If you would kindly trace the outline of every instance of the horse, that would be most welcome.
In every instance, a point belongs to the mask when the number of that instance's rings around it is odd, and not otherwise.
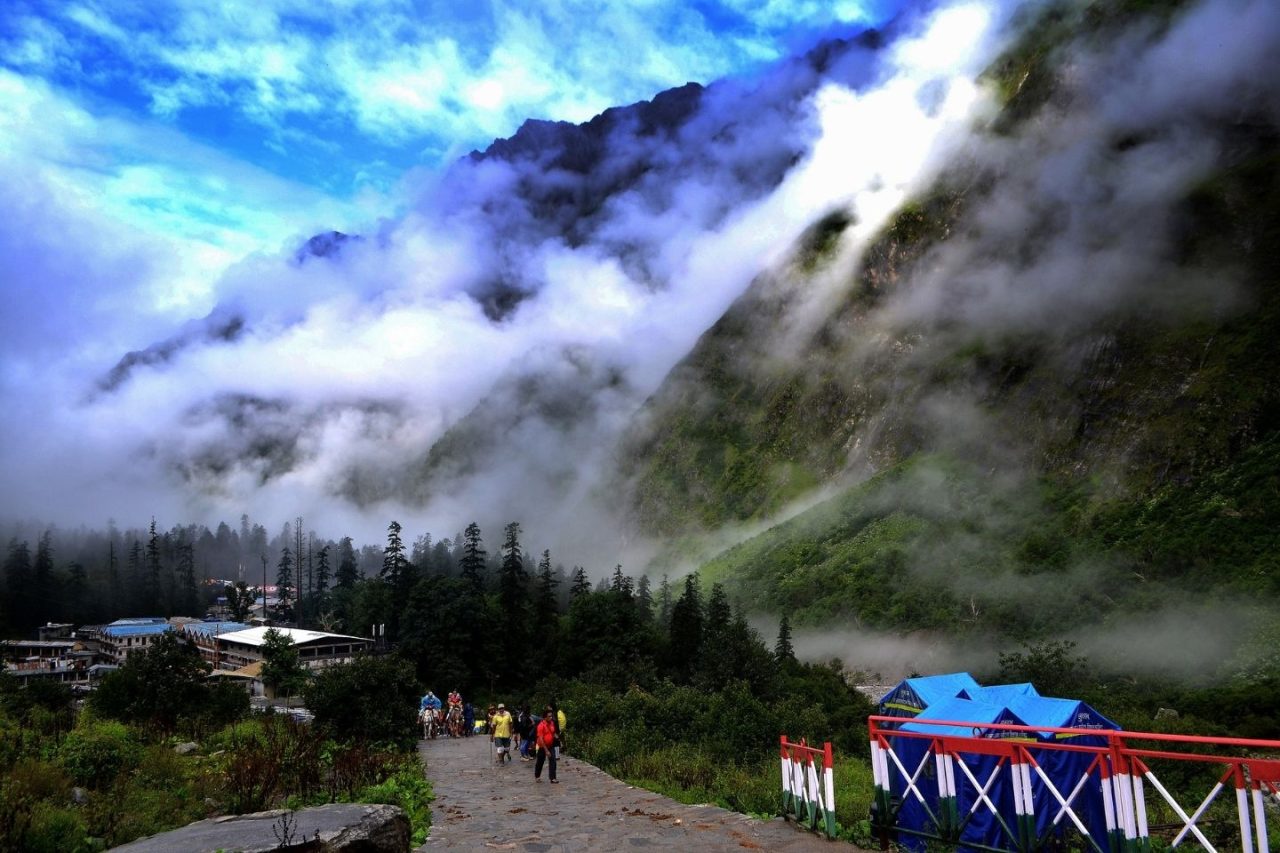
[[[434,739],[439,735],[441,728],[438,710],[430,708],[425,708],[420,711],[419,718],[423,728],[423,739]]]
[[[446,720],[447,729],[449,737],[461,737],[463,734],[463,714],[461,706],[457,705],[450,706]]]

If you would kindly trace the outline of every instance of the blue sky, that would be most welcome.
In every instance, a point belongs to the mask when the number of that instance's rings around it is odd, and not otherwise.
[[[410,0],[220,0],[75,0],[67,2],[8,1],[0,13],[0,93],[14,107],[8,119],[0,118],[0,151],[24,159],[26,169],[56,186],[77,188],[104,216],[161,239],[185,241],[210,270],[256,249],[275,250],[298,234],[325,227],[354,228],[395,211],[402,181],[411,168],[431,169],[513,132],[526,117],[583,121],[612,105],[629,103],[690,80],[704,82],[746,70],[807,45],[825,31],[843,32],[870,19],[875,0],[722,0],[718,2],[670,0],[427,3]]]

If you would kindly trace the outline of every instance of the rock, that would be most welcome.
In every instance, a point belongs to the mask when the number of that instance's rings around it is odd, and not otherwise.
[[[1174,719],[1178,718],[1179,714],[1176,710],[1168,708],[1159,708],[1154,718],[1155,720]]]
[[[182,828],[135,841],[113,849],[122,853],[171,853],[178,850],[194,853],[212,853],[217,850],[231,853],[265,853],[284,850],[294,853],[406,853],[410,845],[410,824],[402,809],[396,806],[368,804],[332,804],[295,811],[279,810],[199,821]],[[282,843],[281,834],[288,836],[289,844]]]
[[[82,806],[87,804],[89,800],[88,792],[85,788],[76,786],[72,790],[71,795],[71,799],[74,804]]]
[[[194,742],[186,742],[177,745],[173,748],[175,752],[180,755],[187,755],[195,752],[199,749],[199,745]]]

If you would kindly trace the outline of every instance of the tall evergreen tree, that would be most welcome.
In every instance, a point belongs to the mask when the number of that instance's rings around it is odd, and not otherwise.
[[[706,606],[704,635],[704,639],[710,642],[717,642],[723,639],[732,619],[732,610],[725,590],[722,584],[716,582],[712,587]]]
[[[394,587],[399,586],[401,574],[407,561],[405,555],[405,548],[401,536],[402,528],[398,521],[393,520],[389,525],[387,533],[387,542],[383,551],[383,559],[380,577]]]
[[[146,583],[144,562],[144,550],[140,541],[135,538],[131,544],[128,556],[128,595],[125,599],[131,611],[135,613],[143,613],[148,612],[146,597]]]
[[[647,623],[653,619],[653,610],[654,602],[651,590],[650,581],[647,575],[642,575],[637,585],[635,599],[637,608],[643,621]]]
[[[670,622],[673,603],[673,598],[668,576],[664,574],[659,588],[658,603],[658,620],[659,624],[665,627],[669,626]]]
[[[293,572],[294,564],[293,555],[287,544],[282,550],[281,556],[277,564],[277,596],[280,602],[281,612],[289,611],[291,607],[290,603],[293,598],[293,589],[294,577]]]
[[[347,536],[341,539],[338,546],[339,558],[339,563],[336,575],[336,586],[341,589],[350,589],[354,587],[360,576],[353,542],[351,537]]]
[[[480,529],[477,523],[472,522],[467,527],[463,535],[463,553],[459,563],[460,575],[465,580],[477,591],[483,589],[487,553],[483,548]]]
[[[32,567],[29,546],[26,541],[19,542],[16,537],[10,540],[4,567],[11,605],[11,620],[15,627],[28,628],[34,626],[32,600]]]
[[[190,541],[181,541],[178,546],[177,570],[178,574],[178,587],[177,612],[183,615],[194,616],[199,616],[199,592],[196,581],[195,572],[195,560],[194,547]]]
[[[330,573],[329,557],[330,545],[326,543],[316,553],[315,585],[317,598],[323,602],[328,590],[330,581]]]
[[[538,577],[537,590],[534,601],[534,625],[536,631],[541,631],[553,625],[558,613],[558,605],[556,589],[558,582],[553,573],[549,549],[545,550],[538,564]]]
[[[615,567],[611,580],[609,588],[615,592],[621,592],[624,590],[625,582],[621,564],[619,562]]]
[[[86,569],[81,563],[74,561],[67,566],[67,581],[65,585],[65,609],[63,616],[75,624],[82,625],[89,621],[88,598],[88,581]]]
[[[158,612],[161,606],[161,557],[160,536],[157,530],[155,518],[153,517],[150,524],[149,533],[145,551],[144,592],[145,611],[149,614]]]
[[[523,612],[527,596],[528,575],[524,567],[522,548],[519,541],[521,530],[519,522],[511,522],[504,529],[504,542],[502,550],[502,560],[499,577],[499,602],[504,615],[509,619]]]
[[[106,601],[108,612],[113,614],[121,610],[122,600],[119,570],[119,561],[116,549],[114,535],[108,541],[108,548]]]
[[[571,601],[586,595],[591,592],[591,584],[583,566],[575,566],[571,578],[571,583],[569,591]]]
[[[777,637],[774,648],[774,657],[780,663],[790,662],[794,663],[796,659],[792,642],[792,631],[788,615],[784,613],[781,617]]]
[[[528,644],[529,631],[528,618],[528,576],[519,539],[521,528],[518,522],[510,522],[504,529],[504,539],[499,577],[498,601],[503,627],[501,634],[502,653],[498,673],[507,685],[513,685],[523,663]]]
[[[54,569],[52,539],[52,530],[46,530],[39,539],[33,565],[30,601],[33,608],[31,616],[35,624],[42,624],[55,615],[57,595]]]
[[[686,576],[684,591],[672,608],[669,630],[670,646],[669,666],[678,679],[689,680],[701,657],[704,637],[704,622],[701,595],[696,574]]]

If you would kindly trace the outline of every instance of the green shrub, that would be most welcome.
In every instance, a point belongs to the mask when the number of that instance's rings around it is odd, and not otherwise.
[[[96,789],[110,785],[120,772],[135,767],[142,752],[132,732],[126,725],[113,721],[86,721],[67,735],[58,750],[59,761],[77,784]]]
[[[27,853],[87,853],[97,848],[90,843],[84,821],[74,810],[68,807],[57,806],[47,802],[40,802],[33,807],[29,826],[23,835],[19,848]]]
[[[400,806],[409,818],[411,826],[412,842],[415,846],[425,843],[431,822],[429,805],[434,799],[431,783],[426,779],[419,759],[415,756],[406,756],[397,772],[382,782],[365,788],[351,798],[353,802],[378,803]]]

